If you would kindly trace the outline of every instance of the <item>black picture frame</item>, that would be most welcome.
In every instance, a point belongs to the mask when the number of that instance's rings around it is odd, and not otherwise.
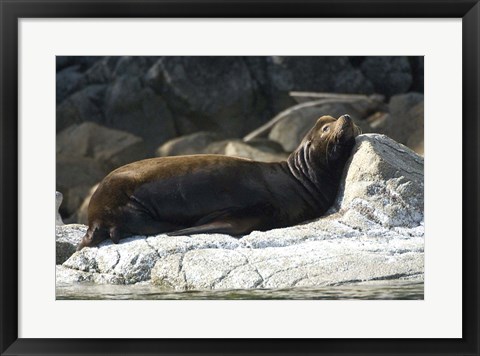
[[[479,155],[479,64],[480,6],[477,0],[422,0],[418,1],[400,0],[281,0],[277,1],[261,0],[139,0],[105,1],[73,0],[69,1],[49,0],[30,0],[24,1],[0,0],[1,22],[1,63],[0,132],[1,136],[0,245],[1,260],[0,267],[1,284],[0,307],[0,355],[105,354],[140,355],[223,354],[341,355],[479,355],[479,221],[478,217]],[[23,18],[60,18],[157,17],[335,17],[379,17],[428,18],[437,17],[462,18],[463,92],[463,177],[463,241],[462,254],[463,282],[462,319],[463,337],[459,339],[24,339],[18,338],[18,249],[17,245],[18,227],[18,96],[18,19]]]

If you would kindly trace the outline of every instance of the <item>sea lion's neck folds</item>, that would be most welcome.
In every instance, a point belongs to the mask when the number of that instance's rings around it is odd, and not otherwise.
[[[289,156],[287,160],[287,164],[290,172],[296,179],[307,191],[310,198],[314,200],[313,204],[317,209],[325,210],[329,208],[332,202],[332,197],[327,196],[325,193],[325,186],[330,185],[330,180],[321,173],[326,171],[326,167],[321,167],[314,162],[314,158],[311,157],[310,144],[309,142],[298,149]]]

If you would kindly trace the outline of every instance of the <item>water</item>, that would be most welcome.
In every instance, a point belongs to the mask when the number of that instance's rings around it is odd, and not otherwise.
[[[225,300],[270,299],[353,300],[424,300],[424,282],[400,281],[377,281],[373,282],[334,286],[309,288],[239,290],[197,291],[186,291],[178,292],[166,291],[158,287],[150,285],[99,285],[79,284],[57,285],[56,300],[181,300]]]

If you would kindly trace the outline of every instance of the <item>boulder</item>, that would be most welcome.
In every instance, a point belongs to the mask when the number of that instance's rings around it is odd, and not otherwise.
[[[380,93],[388,97],[393,95],[407,92],[412,85],[413,81],[410,63],[408,57],[396,56],[368,56],[363,62],[360,67],[364,75],[370,80],[373,85],[375,92]]]
[[[128,243],[128,249],[118,249],[118,245],[107,243],[102,245],[102,248],[88,248],[74,254],[67,260],[63,264],[64,267],[90,273],[95,273],[113,275],[117,275],[126,284],[132,284],[150,279],[150,273],[158,258],[158,253],[147,243],[145,238],[130,238],[122,240],[122,243]]]
[[[263,150],[253,147],[247,144],[240,141],[231,141],[226,144],[223,155],[224,154],[228,156],[233,156],[246,158],[258,161],[269,162],[273,162],[285,160],[289,155],[285,153],[275,153],[267,152]]]
[[[100,122],[104,122],[104,99],[107,86],[99,83],[99,85],[89,85],[82,89],[77,91],[58,104],[56,110],[56,131],[57,133],[74,124],[78,124],[87,121]]]
[[[79,89],[82,84],[83,79],[83,75],[80,70],[80,65],[76,65],[65,68],[60,71],[56,73],[56,101],[57,105],[63,101],[67,97]]]
[[[246,143],[239,139],[231,139],[229,140],[218,141],[211,144],[204,150],[204,153],[212,154],[216,154],[239,157],[246,158],[258,161],[271,162],[285,160],[289,155],[282,150],[276,150],[277,145],[273,144],[268,144],[269,140],[258,140],[255,144]]]
[[[145,87],[140,77],[131,75],[123,75],[115,79],[108,87],[106,91],[105,104],[105,124],[106,126],[128,132],[140,137],[145,141],[146,146],[151,154],[161,144],[177,135],[173,119],[172,114],[163,98],[155,93],[151,88]],[[130,66],[123,70],[128,70],[135,71]],[[117,67],[116,71],[120,71]]]
[[[166,156],[189,155],[194,154],[205,153],[205,149],[213,142],[222,140],[224,137],[218,133],[206,131],[201,131],[192,134],[179,137],[174,139],[167,142],[161,146],[156,150],[156,156]]]
[[[130,133],[114,129],[107,128],[92,122],[84,122],[84,123],[73,125],[69,127],[57,134],[56,147],[57,158],[68,159],[73,160],[78,157],[89,157],[96,161],[107,172],[125,164],[145,158],[146,154],[146,150],[142,139]]]
[[[146,150],[142,139],[129,133],[104,127],[92,122],[85,122],[80,124],[76,124],[69,127],[57,134],[56,146],[57,168],[57,189],[64,193],[65,201],[61,208],[62,215],[70,222],[80,222],[72,216],[81,206],[93,186],[103,179],[109,172],[118,167],[133,161],[145,158]]]
[[[281,150],[281,146],[272,141],[264,139],[257,140],[252,144],[249,142],[248,144],[238,139],[221,140],[222,136],[216,133],[203,131],[194,134],[183,136],[168,142],[160,147],[157,151],[157,156],[168,156],[198,154],[217,154],[247,158],[254,160],[269,162],[283,160],[289,156]]]
[[[99,84],[108,84],[113,80],[114,76],[113,72],[116,65],[120,57],[113,56],[115,57],[104,57],[100,60],[96,62],[89,68],[85,71],[83,77],[83,81],[86,85]]]
[[[102,59],[104,57],[96,56],[56,56],[56,68],[57,72],[69,66],[79,66],[82,71],[83,71],[92,66],[96,62]]]
[[[148,72],[145,77],[145,82],[167,101],[169,106],[174,113],[179,134],[184,135],[203,130],[219,132],[226,136],[237,137],[242,136],[260,125],[266,120],[266,101],[256,81],[252,78],[248,67],[242,57],[196,57],[189,56],[185,57],[164,57],[159,59]]]
[[[90,85],[103,84],[109,84],[113,79],[113,69],[119,57],[91,57],[90,60],[81,61],[77,59],[71,63],[77,63],[57,71],[56,76],[56,99],[57,105],[70,95],[85,88]]]
[[[329,115],[337,118],[344,114],[349,114],[352,118],[357,126],[359,126],[362,132],[367,133],[372,132],[369,124],[364,120],[368,115],[379,107],[380,103],[376,100],[366,98],[348,102],[342,101],[333,103],[319,104],[315,101],[303,103],[288,109],[278,115],[283,115],[283,118],[273,126],[268,136],[270,140],[280,143],[285,151],[290,152],[294,151],[299,145],[307,133],[314,125],[318,118],[325,115]]]
[[[57,226],[56,229],[56,237],[55,235],[56,243],[56,265],[64,263],[67,259],[75,253],[77,245],[79,244],[82,238],[85,234],[88,228],[84,225],[78,224],[67,224],[69,225]]]
[[[335,204],[331,210],[332,214],[327,219],[353,224],[365,231],[373,230],[378,226],[389,229],[403,227],[414,228],[421,225],[424,219],[424,159],[408,148],[383,135],[372,134],[358,136],[351,160],[347,164]]]
[[[99,285],[106,285],[104,284],[113,285],[124,284],[125,282],[122,277],[111,274],[104,274],[88,272],[85,272],[68,268],[61,265],[56,265],[56,286],[60,287],[64,285],[68,285],[82,283],[93,283]],[[81,285],[78,286],[81,288]]]
[[[286,152],[283,149],[282,145],[275,141],[265,138],[258,137],[249,140],[248,143],[249,146],[256,148],[263,151],[275,154],[282,154]]]
[[[177,290],[314,287],[356,283],[361,281],[400,280],[405,279],[422,281],[424,273],[423,158],[404,146],[382,135],[370,134],[359,136],[351,158],[347,165],[338,195],[334,204],[324,217],[295,226],[263,232],[255,231],[239,239],[223,234],[204,234],[172,237],[164,235],[145,237],[134,237],[123,240],[117,245],[105,240],[99,247],[85,248],[73,254],[57,271],[57,277],[69,283],[85,281],[96,283],[129,284],[147,281],[168,290]],[[68,229],[68,225],[56,228]]]
[[[410,90],[422,93],[424,92],[424,57],[422,56],[410,56],[409,58],[412,69],[413,82],[412,86]]]
[[[371,94],[374,92],[372,84],[360,69],[353,66],[348,57],[286,56],[275,56],[266,58],[268,64],[267,71],[272,93],[271,97],[272,105],[275,113],[285,109],[290,106],[294,105],[294,100],[288,97],[289,91],[304,91]]]
[[[389,104],[389,113],[384,118],[382,122],[375,128],[377,132],[380,132],[409,147],[418,153],[423,155],[424,149],[424,95],[419,93],[412,92],[404,94],[396,95],[391,98]]]
[[[126,76],[142,78],[147,72],[161,57],[155,56],[120,56],[122,57],[117,57],[118,59],[115,64],[113,71],[114,77],[122,77]]]
[[[289,96],[289,91],[305,91],[370,94],[376,92],[390,96],[410,90],[423,91],[423,57],[350,57],[280,56],[233,57],[155,56],[57,56],[57,133],[75,123],[91,121],[113,128],[129,132],[144,139],[151,156],[158,146],[175,137],[201,131],[212,131],[221,133],[225,137],[241,137],[259,127],[275,114],[295,104],[295,100]]]
[[[103,166],[90,157],[74,157],[72,158],[59,156],[56,161],[56,190],[63,192],[64,199],[60,209],[61,216],[65,218],[71,216],[80,206],[92,187],[104,178],[108,172]]]
[[[310,91],[333,92],[356,93],[372,93],[372,85],[364,76],[360,70],[351,65],[348,57],[334,56],[327,57],[317,56],[274,56],[267,58],[268,64],[268,74],[273,86],[278,90],[287,92],[292,91]]]

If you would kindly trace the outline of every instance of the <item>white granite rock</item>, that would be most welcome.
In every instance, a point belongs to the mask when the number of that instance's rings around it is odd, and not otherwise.
[[[76,250],[77,245],[79,244],[83,236],[85,235],[87,228],[85,225],[77,224],[70,224],[68,225],[57,225],[55,237],[56,241],[56,264],[61,264],[67,260]]]

